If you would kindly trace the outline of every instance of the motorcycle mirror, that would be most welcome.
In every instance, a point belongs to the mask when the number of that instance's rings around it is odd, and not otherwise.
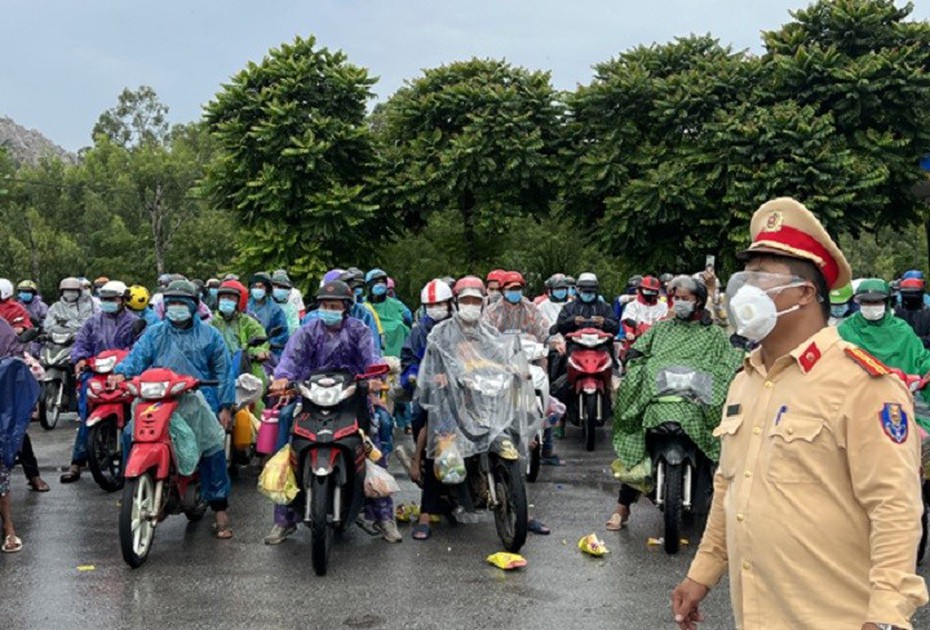
[[[356,376],[357,380],[366,380],[383,376],[389,372],[390,368],[385,362],[380,364],[376,364],[370,367],[368,371],[362,374]]]
[[[33,341],[39,337],[41,332],[36,328],[31,328],[23,331],[18,337],[19,341],[25,344]]]

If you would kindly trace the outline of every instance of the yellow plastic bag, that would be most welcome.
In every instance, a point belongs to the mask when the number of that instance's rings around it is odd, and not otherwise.
[[[298,489],[295,472],[292,465],[293,450],[289,444],[283,447],[273,456],[269,460],[263,469],[258,481],[258,490],[278,505],[287,505],[298,495]]]
[[[627,468],[619,459],[615,459],[611,465],[614,478],[623,483],[636,489],[645,494],[651,493],[654,488],[654,480],[651,460],[648,456],[631,468]]]
[[[578,543],[579,549],[588,554],[597,557],[602,556],[610,552],[605,545],[605,543],[597,538],[596,534],[593,533],[580,539]]]
[[[495,566],[503,570],[512,570],[524,567],[527,565],[527,561],[521,555],[505,552],[498,552],[487,557],[486,561]]]

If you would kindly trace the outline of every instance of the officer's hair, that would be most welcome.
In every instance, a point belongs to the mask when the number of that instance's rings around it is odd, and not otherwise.
[[[829,288],[825,278],[819,268],[812,261],[791,257],[768,254],[752,256],[753,259],[766,259],[775,261],[786,265],[792,274],[810,282],[814,285],[817,295],[817,299],[820,305],[824,324],[829,320],[830,314]]]

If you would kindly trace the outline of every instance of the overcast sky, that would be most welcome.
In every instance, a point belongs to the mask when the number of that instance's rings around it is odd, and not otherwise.
[[[416,77],[421,69],[472,57],[503,57],[515,64],[551,71],[554,87],[564,90],[591,81],[591,66],[635,45],[669,41],[676,36],[708,32],[734,47],[761,51],[759,31],[774,29],[790,19],[788,11],[808,5],[806,0],[473,0],[464,3],[445,0],[163,0],[143,3],[124,0],[3,0],[0,11],[0,112],[24,126],[37,129],[70,151],[90,144],[90,131],[100,112],[114,105],[122,88],[150,84],[169,108],[172,122],[193,121],[223,83],[251,60],[259,61],[268,49],[300,35],[316,34],[319,44],[346,51],[351,62],[367,67],[380,79],[374,89],[380,99],[388,97],[407,79]],[[913,18],[930,19],[930,0],[917,0]]]

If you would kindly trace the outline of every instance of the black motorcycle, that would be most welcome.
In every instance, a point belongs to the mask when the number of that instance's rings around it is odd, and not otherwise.
[[[70,352],[76,337],[76,332],[51,332],[44,336],[45,343],[38,360],[45,371],[45,376],[40,384],[41,389],[38,407],[38,419],[43,429],[50,430],[55,428],[62,412],[77,411],[77,386],[73,366],[70,359]]]

